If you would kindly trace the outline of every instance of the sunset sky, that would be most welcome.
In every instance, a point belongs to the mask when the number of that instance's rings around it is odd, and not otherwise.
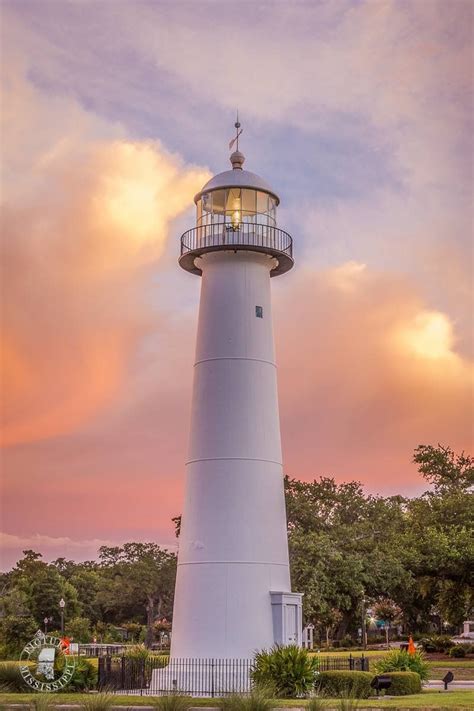
[[[2,254],[2,405],[3,425],[1,537],[6,568],[27,548],[41,551],[47,561],[61,555],[78,559],[94,558],[98,546],[140,539],[175,545],[171,517],[181,513],[200,280],[177,267],[180,233],[194,225],[193,196],[211,175],[228,169],[228,147],[238,106],[244,130],[240,144],[248,169],[265,177],[282,199],[277,224],[294,236],[296,268],[272,281],[285,473],[306,480],[322,475],[361,480],[371,493],[417,495],[424,487],[410,458],[418,443],[445,444],[472,452],[472,175],[473,3],[469,0],[274,1],[90,0],[2,0]]]

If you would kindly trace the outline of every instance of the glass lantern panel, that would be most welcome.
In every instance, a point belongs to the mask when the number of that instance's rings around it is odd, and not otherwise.
[[[221,214],[221,215],[225,212],[226,206],[226,192],[228,191],[222,190],[217,190],[211,192],[212,200],[212,210],[213,214]]]
[[[212,211],[212,193],[203,193],[200,201],[202,204],[202,211],[203,213]]]
[[[256,212],[256,191],[249,189],[242,189],[242,211],[243,217],[248,217],[250,222],[254,216]]]
[[[226,212],[230,214],[231,213],[236,210],[242,211],[242,198],[241,194],[242,192],[240,188],[229,188],[227,192],[226,207]]]
[[[269,197],[267,193],[257,192],[257,213],[267,213],[269,208]]]
[[[276,214],[276,200],[267,193],[248,188],[231,187],[233,188],[223,189],[203,193],[197,204],[197,224],[202,226],[226,222],[238,225],[243,222],[274,226]]]

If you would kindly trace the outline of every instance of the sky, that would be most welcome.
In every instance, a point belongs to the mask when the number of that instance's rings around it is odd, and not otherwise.
[[[472,337],[473,119],[473,3],[468,0],[269,1],[99,0],[1,0],[2,124],[1,128],[2,182],[1,302],[2,310],[2,496],[0,530],[4,569],[13,564],[27,547],[41,552],[47,561],[62,556],[79,560],[94,558],[98,547],[143,539],[174,547],[173,517],[181,513],[200,280],[177,267],[180,234],[195,224],[193,196],[212,175],[230,168],[228,147],[238,107],[243,130],[239,148],[246,154],[246,168],[263,176],[281,198],[277,224],[294,236],[295,269],[272,282],[284,466],[288,476],[308,480],[321,476],[361,481],[369,493],[417,495],[426,488],[411,460],[417,444],[441,444],[472,452],[473,341]]]

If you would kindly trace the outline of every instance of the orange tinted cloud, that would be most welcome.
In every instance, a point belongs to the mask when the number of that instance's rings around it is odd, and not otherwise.
[[[457,352],[453,325],[446,314],[428,309],[416,289],[407,280],[372,272],[363,265],[352,262],[322,273],[299,271],[297,283],[284,289],[285,298],[279,298],[275,308],[281,397],[282,429],[287,472],[294,476],[308,478],[324,473],[334,474],[340,479],[359,477],[375,490],[398,489],[420,485],[415,469],[409,466],[411,452],[418,443],[441,441],[461,450],[472,447],[472,401],[474,374],[472,363]]]
[[[2,344],[3,445],[11,445],[49,438],[71,432],[111,405],[121,389],[130,359],[157,318],[149,304],[145,306],[138,284],[146,278],[146,269],[162,255],[172,220],[189,207],[192,196],[208,177],[206,171],[184,166],[179,158],[166,152],[158,142],[133,142],[120,139],[104,140],[102,123],[66,99],[60,103],[65,125],[57,121],[58,99],[48,108],[48,101],[19,74],[8,87],[8,97],[17,111],[5,112],[4,133],[8,147],[6,154],[6,174],[9,179],[4,195],[1,266],[3,295]],[[41,116],[43,133],[32,146],[29,136]],[[20,165],[28,172],[25,180],[15,172]],[[28,109],[27,119],[21,109]],[[20,127],[15,117],[21,116]]]

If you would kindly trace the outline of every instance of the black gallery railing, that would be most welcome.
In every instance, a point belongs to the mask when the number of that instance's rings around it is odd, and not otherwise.
[[[128,694],[157,696],[175,693],[205,697],[217,697],[233,693],[244,693],[250,691],[252,684],[251,680],[253,659],[171,659],[166,656],[155,656],[144,659],[139,659],[123,656],[121,657],[99,657],[99,688]],[[369,670],[369,659],[363,655],[359,657],[350,656],[345,658],[333,657],[318,657],[319,671],[340,670]]]
[[[217,223],[210,225],[199,226],[189,230],[181,236],[181,255],[211,248],[232,247],[254,247],[272,252],[278,252],[292,257],[292,238],[287,232],[272,226],[254,223],[248,223],[242,222],[235,230],[230,223]]]

